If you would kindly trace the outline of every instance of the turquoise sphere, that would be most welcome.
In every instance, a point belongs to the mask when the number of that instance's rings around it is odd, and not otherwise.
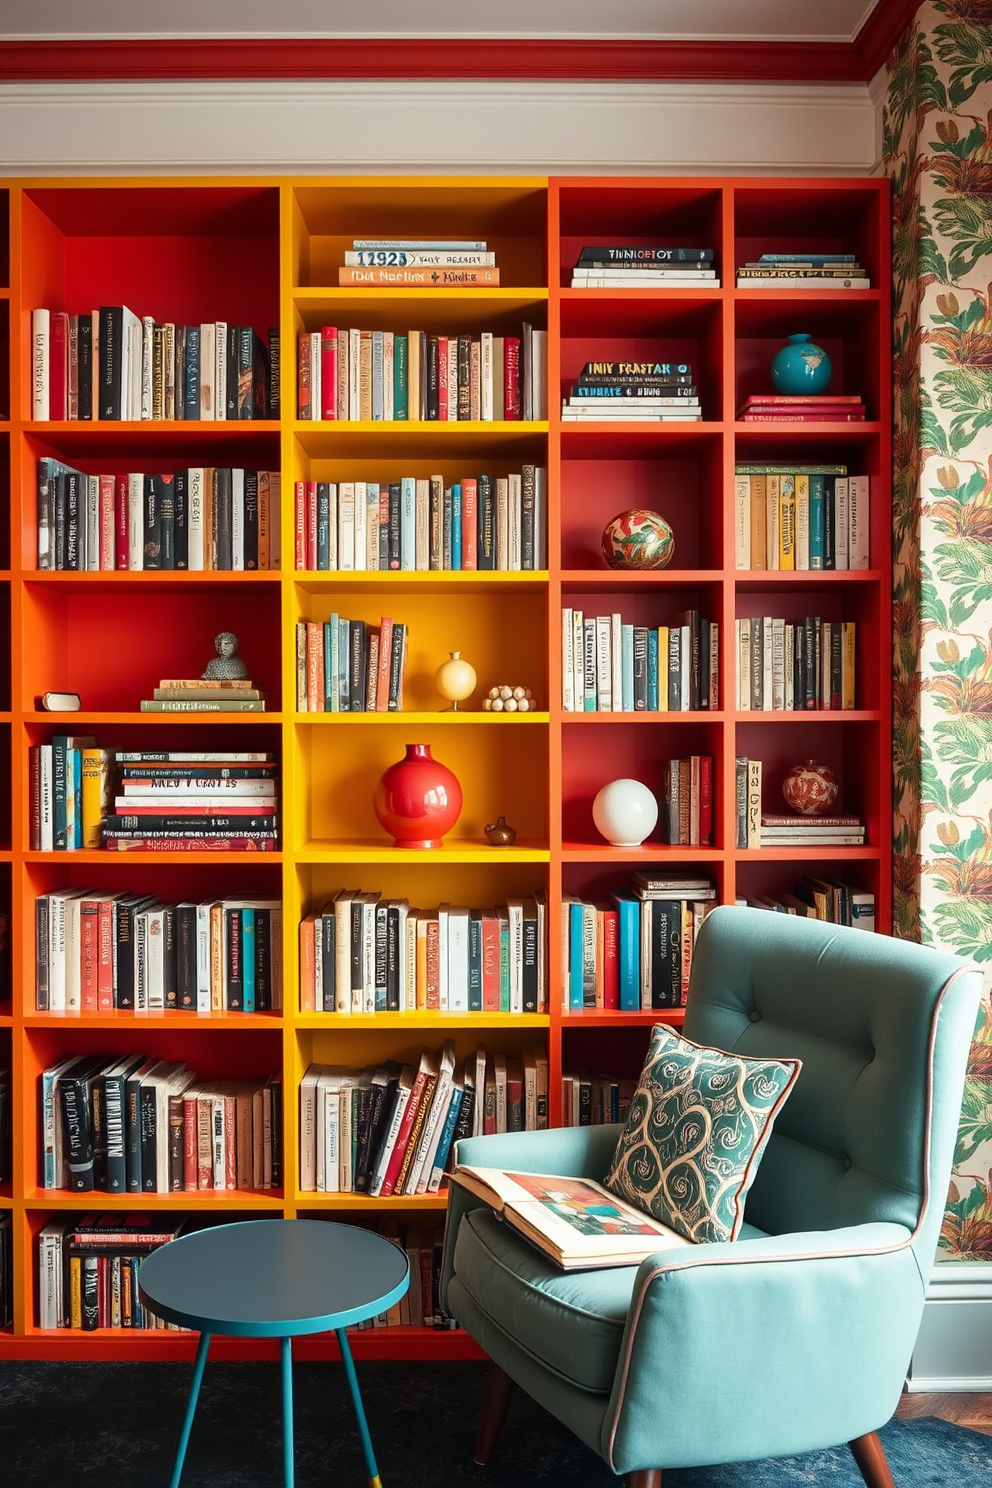
[[[775,354],[771,366],[771,380],[776,392],[785,395],[823,394],[828,390],[832,373],[832,365],[825,350],[812,342],[810,335],[806,333],[798,333],[788,336],[786,344]]]

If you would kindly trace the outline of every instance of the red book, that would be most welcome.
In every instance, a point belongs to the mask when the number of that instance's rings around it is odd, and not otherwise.
[[[338,339],[336,327],[326,326],[321,329],[321,402],[320,417],[324,420],[336,420]]]
[[[380,623],[377,671],[375,693],[375,711],[387,712],[389,708],[389,697],[394,625],[392,617],[382,617]]]
[[[865,422],[865,412],[855,413],[837,411],[830,412],[785,412],[756,413],[750,412],[744,414],[741,421],[750,422],[781,422],[785,423],[814,422]]]
[[[114,566],[118,570],[127,570],[129,565],[128,477],[125,473],[115,477],[115,520],[114,524],[115,540]]]
[[[315,416],[312,399],[311,356],[310,332],[299,332],[298,341],[298,419],[303,420],[311,420]]]
[[[783,395],[767,393],[749,395],[743,406],[747,408],[757,405],[764,405],[785,407],[806,406],[861,405],[862,400],[860,395],[823,394],[819,395]]]
[[[437,341],[438,413],[438,421],[447,421],[451,415],[448,409],[448,341],[446,337],[438,336]]]
[[[700,757],[699,776],[699,837],[701,846],[710,846],[712,837],[712,802],[713,798],[712,783],[712,757],[705,755]]]
[[[500,925],[498,917],[493,911],[483,911],[481,924],[482,928],[482,1010],[499,1012],[500,1004]]]
[[[477,527],[478,523],[477,508],[477,478],[462,478],[462,518],[461,523],[462,543],[461,566],[462,571],[477,570]]]
[[[298,480],[295,484],[295,502],[294,519],[295,549],[294,562],[296,570],[303,570],[306,565],[306,483]]]
[[[80,906],[80,1009],[84,1012],[98,1010],[99,918],[99,901],[95,898],[83,900]]]
[[[309,480],[306,485],[306,569],[310,571],[316,571],[318,566],[318,550],[317,517],[318,502],[317,497],[317,483]]]
[[[507,336],[504,340],[504,416],[506,420],[521,420],[520,374],[520,338]]]
[[[275,803],[262,801],[245,804],[243,800],[237,804],[207,805],[188,801],[174,795],[163,798],[163,804],[137,805],[128,800],[126,804],[118,808],[121,815],[132,817],[167,815],[171,817],[178,817],[223,816],[273,816],[276,811]]]
[[[187,1088],[183,1095],[184,1125],[184,1190],[188,1192],[196,1192],[198,1187],[198,1098],[195,1089]]]
[[[619,915],[617,910],[605,910],[603,918],[604,962],[604,1009],[609,1010],[619,1010],[619,997]]]
[[[65,420],[67,416],[68,374],[68,317],[66,313],[52,311],[50,319],[50,360],[49,377],[50,399],[50,419],[55,420]]]
[[[419,1104],[423,1097],[428,1074],[426,1062],[422,1059],[414,1079],[380,1191],[380,1197],[389,1197],[394,1191],[397,1178],[400,1172]]]

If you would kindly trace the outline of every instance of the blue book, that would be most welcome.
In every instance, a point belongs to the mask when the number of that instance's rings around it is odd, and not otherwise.
[[[825,554],[825,486],[823,474],[811,474],[809,478],[809,562],[810,570],[823,570]]]
[[[583,968],[583,904],[573,902],[569,907],[569,1007],[573,1010],[582,1010],[584,1005]]]
[[[401,482],[400,505],[400,569],[412,572],[415,568],[416,479],[412,477],[402,477]]]
[[[641,1006],[640,931],[641,904],[639,900],[625,895],[612,894],[612,899],[618,910],[619,924],[619,1003],[620,1011],[639,1011]]]
[[[330,567],[330,484],[326,482],[318,482],[317,488],[317,570],[327,571]]]
[[[336,613],[332,613],[325,628],[325,711],[336,712],[340,709],[339,655],[339,618]]]
[[[454,483],[451,488],[451,570],[460,572],[462,565],[461,559],[462,549],[461,516],[462,512],[461,491],[461,483]]]
[[[622,656],[622,712],[634,712],[634,688],[633,625],[623,624],[621,628]]]
[[[245,907],[242,912],[242,993],[243,1003],[242,1010],[246,1013],[253,1013],[255,1009],[256,926],[255,919],[255,909]]]
[[[451,1146],[464,1094],[464,1087],[456,1084],[453,1088],[449,1105],[436,1150],[432,1172],[443,1173]],[[428,1190],[432,1188],[431,1175],[428,1179]]]
[[[73,841],[73,847],[79,851],[83,848],[82,772],[82,751],[76,747],[69,751],[72,785],[72,793],[74,808]]]
[[[647,711],[659,711],[658,649],[658,633],[656,628],[650,627],[647,633],[648,656],[647,661]]]
[[[510,944],[508,915],[504,912],[499,916],[500,936],[500,997],[499,1008],[500,1012],[509,1013],[510,1009]]]

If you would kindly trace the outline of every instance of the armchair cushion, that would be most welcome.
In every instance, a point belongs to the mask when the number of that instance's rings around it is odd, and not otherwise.
[[[645,1062],[605,1185],[695,1243],[737,1239],[744,1221],[744,1201],[777,1115],[800,1073],[799,1059],[747,1058],[689,1042],[662,1024],[654,1027]]]

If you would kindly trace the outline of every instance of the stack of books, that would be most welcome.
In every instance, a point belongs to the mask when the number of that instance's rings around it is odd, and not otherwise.
[[[467,1136],[547,1128],[548,1059],[542,1047],[525,1049],[519,1057],[487,1052],[481,1045],[458,1063],[453,1040],[447,1040],[442,1049],[423,1049],[417,1064],[388,1063],[360,1070],[311,1064],[300,1086],[300,1186],[303,1191],[362,1193],[374,1198],[438,1192],[446,1180],[455,1143]]]
[[[713,813],[713,760],[711,756],[693,755],[679,759],[669,759],[662,762],[662,787],[659,823],[661,841],[672,846],[711,846]]]
[[[682,247],[643,244],[631,245],[584,246],[573,270],[571,288],[662,288],[675,286],[720,285],[713,264],[715,251],[711,248]]]
[[[792,423],[829,422],[864,422],[867,415],[860,395],[823,394],[785,395],[763,393],[750,395],[738,411],[737,419],[744,422],[788,422]]]
[[[348,1014],[426,1011],[536,1013],[547,1010],[547,946],[546,901],[542,890],[532,896],[511,897],[495,908],[473,908],[445,903],[432,910],[411,907],[408,900],[382,899],[378,891],[342,890],[329,903],[307,915],[300,925],[300,1010]]]
[[[136,472],[89,475],[45,456],[37,464],[37,566],[39,570],[78,571],[148,570],[233,571],[271,570],[280,567],[280,472],[238,468],[190,468],[159,474]]]
[[[612,894],[610,904],[587,902],[569,894],[563,897],[561,933],[563,952],[562,1006],[566,1013],[594,1009],[634,1011],[683,1006],[688,989],[694,943],[703,919],[716,901],[716,887],[710,878],[650,871],[633,875],[631,890],[626,894]]]
[[[406,333],[325,326],[319,331],[301,332],[298,341],[298,416],[299,420],[374,421],[530,421],[547,419],[547,332],[524,322],[518,335],[429,334],[419,330]]]
[[[327,622],[301,621],[296,625],[297,661],[297,710],[301,712],[382,712],[402,710],[409,627],[383,616],[378,627],[331,614]]]
[[[626,1123],[637,1084],[635,1079],[619,1079],[609,1076],[593,1075],[584,1070],[575,1072],[564,1072],[562,1076],[562,1126],[579,1126]]]
[[[866,475],[848,475],[846,465],[809,465],[751,464],[735,466],[735,568],[776,571],[865,570],[870,566],[869,516],[870,478]]]
[[[526,463],[519,472],[501,476],[482,474],[446,483],[444,476],[406,477],[390,481],[297,482],[295,490],[296,569],[314,571],[531,571],[547,568],[547,473],[544,467]]]
[[[251,679],[194,679],[163,679],[155,689],[153,698],[140,701],[141,712],[224,713],[266,712],[266,694],[253,686]]]
[[[260,1013],[280,1009],[282,987],[282,924],[280,900],[232,898],[199,902],[163,903],[152,894],[64,888],[35,898],[35,961],[36,1007],[39,1011],[102,1012],[110,1010]]]
[[[875,928],[875,898],[872,892],[853,888],[843,882],[806,875],[794,884],[791,893],[784,893],[775,897],[765,896],[737,899],[736,904],[840,924],[873,932]]]
[[[113,1056],[67,1056],[42,1072],[40,1089],[44,1188],[76,1192],[159,1193],[272,1189],[281,1187],[281,1077],[277,1072],[266,1080],[202,1081],[182,1063],[148,1059],[143,1055]]]
[[[737,659],[737,711],[852,710],[855,706],[856,622],[824,621],[813,615],[795,623],[767,616],[740,619],[735,622]]]
[[[825,815],[813,817],[790,815],[773,815],[763,814],[761,818],[760,845],[770,847],[795,846],[862,846],[865,841],[865,824],[856,816],[844,814]]]
[[[182,1331],[177,1324],[167,1324],[143,1307],[138,1294],[137,1271],[142,1259],[160,1246],[172,1241],[189,1228],[188,1216],[162,1215],[118,1213],[90,1213],[53,1220],[38,1235],[38,1327],[44,1330],[63,1328],[93,1331],[99,1328],[158,1329]]]
[[[449,240],[445,241],[413,240],[356,239],[344,256],[344,266],[338,269],[339,286],[357,287],[478,288],[500,286],[499,270],[495,265],[495,253],[487,249],[486,241]]]
[[[817,288],[870,289],[870,280],[853,253],[773,253],[762,254],[758,260],[748,262],[737,270],[737,288]]]
[[[562,420],[700,421],[702,417],[699,400],[690,365],[686,363],[644,361],[634,362],[587,362],[562,404]]]
[[[279,418],[279,328],[269,328],[267,346],[252,327],[237,327],[221,321],[189,326],[156,323],[151,315],[140,318],[124,306],[104,306],[89,313],[69,315],[38,308],[32,314],[32,419],[37,420],[254,420]]]
[[[684,611],[671,626],[645,627],[624,623],[621,615],[587,617],[581,610],[566,608],[562,612],[562,710],[569,712],[651,712],[715,710],[719,707],[719,625],[694,610]]]
[[[194,754],[116,754],[122,772],[112,814],[105,817],[100,828],[104,846],[115,851],[275,851],[278,840],[277,793],[278,768],[270,754],[232,756],[228,751]]]

